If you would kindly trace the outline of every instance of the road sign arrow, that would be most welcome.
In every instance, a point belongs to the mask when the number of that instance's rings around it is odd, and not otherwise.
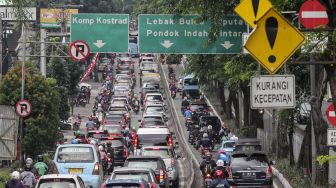
[[[170,40],[166,40],[162,43],[161,44],[161,45],[168,49],[169,48],[175,43],[171,43]]]
[[[102,40],[98,40],[93,44],[99,48],[103,47],[106,43],[105,44]]]
[[[226,49],[232,48],[231,47],[235,44],[230,43],[230,41],[226,41],[222,44],[221,45]]]

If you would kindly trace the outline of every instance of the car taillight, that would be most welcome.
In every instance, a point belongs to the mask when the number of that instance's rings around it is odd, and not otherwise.
[[[225,150],[219,150],[218,153],[220,154],[224,154],[225,156],[226,152]]]
[[[124,145],[123,152],[123,158],[127,158],[127,150],[125,146]]]
[[[104,182],[101,186],[101,188],[106,188],[106,186]]]
[[[160,170],[160,174],[159,179],[160,183],[161,181],[162,183],[165,177],[164,176],[164,172],[161,168]]]
[[[231,178],[232,180],[232,169],[229,165],[227,168],[228,175],[230,179]]]
[[[168,140],[168,145],[171,146],[173,146],[172,139],[170,136]]]
[[[155,175],[156,180],[159,181],[160,181],[160,175]]]
[[[97,162],[94,167],[93,170],[92,175],[99,175],[100,166],[98,162]]]
[[[136,135],[134,138],[134,143],[136,149],[138,146],[138,139]]]
[[[58,172],[59,174],[58,169],[55,163],[52,163],[50,167],[50,173],[53,174],[58,174]]]
[[[271,166],[268,166],[266,177],[268,178],[272,177],[272,170]]]

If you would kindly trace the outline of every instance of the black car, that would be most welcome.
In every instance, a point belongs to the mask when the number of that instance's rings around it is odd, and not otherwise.
[[[261,141],[255,138],[246,138],[244,139],[239,139],[236,143],[236,145],[233,151],[260,151],[262,150]]]
[[[102,144],[106,144],[107,142],[111,142],[114,149],[114,164],[117,165],[121,166],[123,165],[125,161],[128,156],[129,152],[126,146],[126,143],[123,137],[119,136],[116,136],[112,137],[106,137],[98,139],[101,141],[98,143]]]
[[[130,179],[126,179],[112,180],[108,179],[105,185],[105,188],[131,188],[129,187],[136,188],[150,188],[150,187],[147,181],[140,179],[142,180]]]
[[[271,169],[272,162],[269,161],[265,152],[259,151],[240,151],[234,152],[231,156],[231,160],[227,168],[229,176],[227,179],[231,186],[248,187],[267,187],[271,188],[273,186],[272,167]]]

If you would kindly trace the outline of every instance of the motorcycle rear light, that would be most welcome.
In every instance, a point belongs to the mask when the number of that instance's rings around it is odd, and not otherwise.
[[[171,142],[173,142],[171,137],[169,137],[168,141],[168,145],[171,146],[173,146],[173,143]]]
[[[97,162],[94,167],[92,174],[93,175],[99,175],[100,167],[99,163]]]
[[[211,175],[210,174],[206,174],[206,178],[211,178]]]
[[[175,167],[176,165],[176,160],[177,159],[173,158],[171,160],[171,166]]]
[[[156,175],[155,177],[157,181],[160,181],[160,175]]]

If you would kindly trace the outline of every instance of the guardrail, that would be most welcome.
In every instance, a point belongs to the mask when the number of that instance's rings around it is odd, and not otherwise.
[[[160,74],[163,75],[162,83],[163,83],[165,92],[167,97],[167,101],[170,107],[170,113],[173,127],[177,140],[178,138],[179,144],[179,151],[183,161],[182,164],[183,164],[185,168],[183,169],[189,169],[185,171],[184,172],[184,176],[179,179],[180,183],[180,187],[186,187],[190,188],[195,180],[195,175],[194,171],[195,169],[199,170],[199,164],[197,159],[194,155],[189,146],[188,142],[183,133],[183,131],[181,127],[182,125],[178,117],[177,111],[172,98],[170,97],[170,93],[169,89],[166,75],[163,70],[162,64],[160,62],[159,64],[160,70]],[[187,185],[182,184],[187,181]]]

